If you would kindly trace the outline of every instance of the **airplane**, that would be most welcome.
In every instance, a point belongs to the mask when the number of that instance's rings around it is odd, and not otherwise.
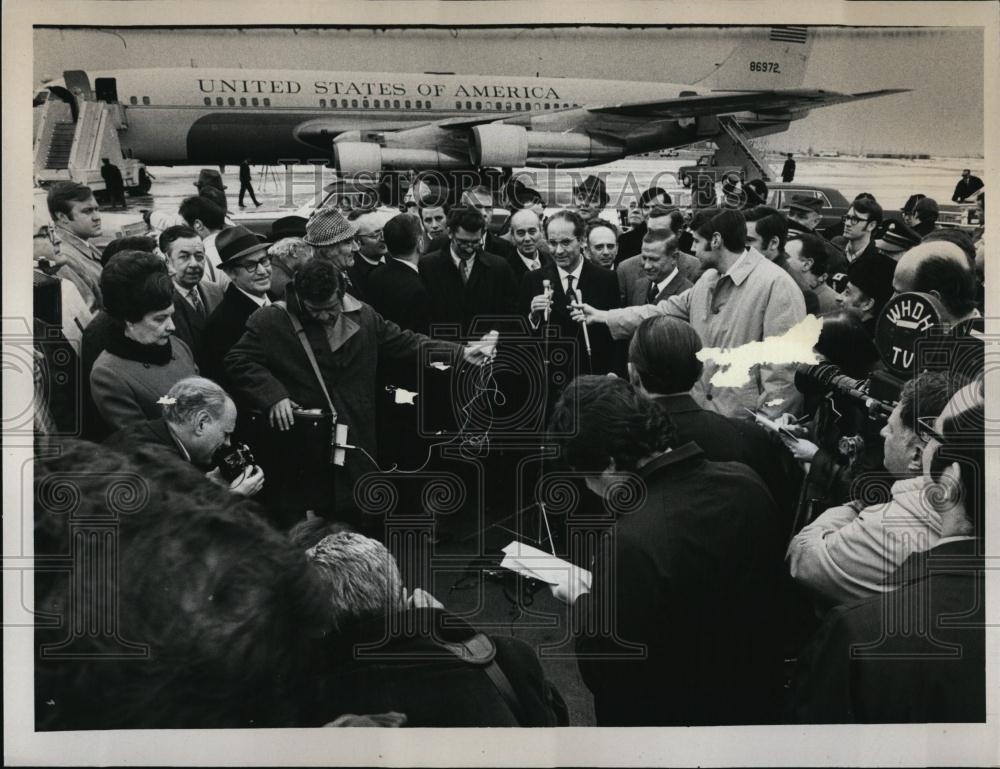
[[[397,170],[591,166],[637,154],[663,150],[709,140],[730,140],[752,155],[751,138],[781,132],[816,108],[905,92],[894,88],[849,94],[802,86],[812,40],[807,27],[750,28],[731,54],[697,85],[628,81],[442,73],[345,72],[187,67],[64,73],[64,78],[47,82],[34,103],[56,98],[69,104],[76,116],[80,98],[120,105],[124,129],[118,133],[123,155],[153,165],[235,164],[250,158],[255,164],[331,163],[341,175]]]

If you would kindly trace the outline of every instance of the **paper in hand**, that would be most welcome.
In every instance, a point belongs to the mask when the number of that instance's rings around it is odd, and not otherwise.
[[[394,392],[394,403],[396,404],[415,405],[415,399],[419,394],[415,392],[411,392],[401,388],[396,388]]]

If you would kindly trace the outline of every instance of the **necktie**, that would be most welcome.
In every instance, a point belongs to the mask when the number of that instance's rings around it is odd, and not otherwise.
[[[204,307],[197,290],[197,287],[190,289],[188,296],[189,301],[192,306],[199,314],[204,315]]]
[[[572,303],[574,303],[578,301],[576,292],[575,292],[573,284],[575,279],[574,275],[567,275],[567,288],[566,292],[568,300]]]
[[[659,292],[657,284],[651,282],[647,295],[647,304],[655,304]]]
[[[345,292],[353,294],[351,296],[356,296],[353,283],[350,278],[346,271],[342,271],[341,274],[344,285]]]
[[[541,267],[540,261],[538,259],[534,259],[531,263],[530,270],[533,271],[540,269]]]
[[[462,268],[461,272],[463,283],[467,283],[471,275],[473,264],[473,258],[464,258],[461,263]]]

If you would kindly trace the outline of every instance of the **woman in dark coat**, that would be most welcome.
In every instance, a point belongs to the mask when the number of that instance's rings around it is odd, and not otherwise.
[[[191,351],[183,341],[170,337],[173,332],[173,285],[164,262],[153,254],[136,251],[123,251],[113,257],[104,268],[101,278],[106,310],[117,322],[106,348],[98,357],[90,373],[91,393],[97,411],[113,431],[135,423],[158,418],[163,414],[158,402],[177,381],[198,374]]]

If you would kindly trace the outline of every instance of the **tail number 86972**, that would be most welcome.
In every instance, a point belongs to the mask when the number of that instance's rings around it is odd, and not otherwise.
[[[760,61],[752,61],[748,63],[750,72],[780,73],[780,66],[778,62]]]

